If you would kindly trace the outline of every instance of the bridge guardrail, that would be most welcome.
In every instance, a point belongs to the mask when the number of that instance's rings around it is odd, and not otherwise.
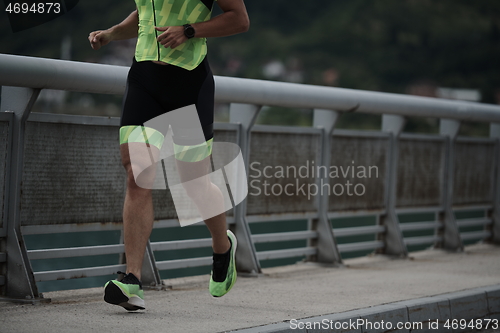
[[[247,168],[249,195],[244,202],[228,213],[228,223],[239,239],[238,270],[251,275],[261,273],[261,260],[302,257],[327,264],[342,264],[342,253],[371,250],[381,253],[405,256],[411,246],[425,244],[457,250],[462,247],[462,242],[470,239],[500,241],[499,201],[500,197],[499,162],[500,106],[316,86],[223,77],[216,77],[216,101],[230,103],[230,124],[215,124],[216,140],[235,142],[241,147]],[[87,276],[107,275],[123,268],[123,264],[32,273],[30,260],[101,254],[119,254],[123,252],[123,244],[55,249],[26,250],[23,235],[102,230],[119,230],[125,178],[120,165],[118,151],[118,120],[114,118],[41,114],[30,114],[31,108],[41,89],[60,89],[118,95],[124,91],[127,68],[121,67],[6,55],[0,55],[0,83],[2,87],[0,121],[0,156],[6,156],[0,167],[0,188],[4,193],[0,213],[0,294],[13,298],[39,298],[36,282]],[[156,252],[191,248],[210,247],[210,239],[201,238],[150,242],[143,270],[146,284],[161,284],[158,271],[207,265],[212,261],[209,257],[156,261]],[[253,125],[259,110],[265,105],[314,109],[313,128]],[[383,124],[381,131],[358,131],[333,129],[341,112],[355,112],[382,114]],[[417,135],[402,133],[405,116],[437,117],[441,119],[440,135]],[[175,212],[167,191],[154,192],[156,228],[176,227]],[[250,225],[266,221],[308,220],[304,230],[252,234]],[[456,138],[461,119],[490,122],[491,139]],[[331,221],[343,217],[374,215],[373,223],[354,227],[340,227]],[[300,240],[305,245],[289,249],[256,251],[256,244]],[[483,211],[483,217],[464,219],[455,217],[463,209]],[[405,222],[401,215],[410,213],[428,214],[418,221]],[[357,242],[341,241],[358,235],[369,235],[371,240]],[[280,177],[276,172],[295,172],[292,177]],[[424,230],[428,234],[415,236],[415,232]]]

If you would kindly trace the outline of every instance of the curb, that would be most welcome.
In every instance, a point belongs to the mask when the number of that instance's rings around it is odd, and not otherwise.
[[[386,304],[339,313],[301,319],[255,327],[231,331],[237,333],[312,333],[329,332],[356,333],[397,332],[440,332],[447,331],[455,333],[479,329],[479,323],[492,325],[496,322],[498,330],[500,326],[500,284],[496,285],[427,297]],[[398,323],[408,325],[408,327],[398,328]],[[470,327],[471,319],[483,319],[480,321],[474,321]],[[464,329],[460,328],[460,323],[466,323]],[[446,327],[447,322],[449,326],[455,324],[454,328]]]

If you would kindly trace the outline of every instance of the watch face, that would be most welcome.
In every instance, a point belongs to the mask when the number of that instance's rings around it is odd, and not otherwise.
[[[195,31],[193,27],[191,26],[187,26],[185,29],[185,35],[189,38],[190,38],[194,37]]]

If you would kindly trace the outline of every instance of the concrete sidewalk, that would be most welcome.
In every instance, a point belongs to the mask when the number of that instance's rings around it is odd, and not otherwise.
[[[145,291],[146,311],[129,313],[119,307],[102,302],[102,288],[45,293],[45,298],[51,298],[51,303],[33,306],[8,303],[0,303],[0,332],[135,332],[223,332],[316,316],[326,315],[441,294],[500,284],[500,246],[481,244],[467,247],[463,253],[451,253],[439,250],[433,250],[411,253],[409,259],[392,259],[382,256],[377,256],[346,260],[346,268],[327,268],[309,264],[301,264],[264,270],[264,275],[257,278],[240,278],[229,294],[221,298],[212,298],[208,292],[208,276],[184,278],[164,281],[171,289],[163,291]],[[265,331],[266,327],[253,329],[254,332]]]

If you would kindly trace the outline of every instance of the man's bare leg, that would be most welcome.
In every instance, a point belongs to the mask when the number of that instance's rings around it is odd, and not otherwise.
[[[126,257],[127,269],[126,273],[133,273],[140,281],[141,275],[142,264],[148,240],[152,230],[154,218],[151,190],[139,188],[135,185],[129,185],[127,188],[124,204],[123,215],[123,219],[124,241]]]
[[[123,211],[123,224],[125,252],[127,267],[126,273],[132,273],[140,280],[143,260],[147,243],[153,227],[154,215],[151,190],[142,188],[137,185],[133,173],[128,144],[121,144],[120,149],[122,161],[127,173],[127,186]],[[144,156],[144,162],[147,166],[150,160],[148,156]],[[154,169],[151,176],[154,180]]]
[[[158,156],[159,150],[144,143],[125,143],[120,146],[122,162],[127,174],[127,185],[123,213],[123,222],[125,253],[127,264],[126,274],[120,281],[114,280],[109,281],[105,284],[104,295],[104,302],[120,306],[129,311],[145,310],[144,295],[140,279],[143,258],[149,237],[152,230],[154,217],[151,190],[150,190],[155,174],[155,167],[154,158]],[[136,183],[134,172],[140,177]],[[146,188],[139,187],[137,183]]]
[[[212,236],[213,258],[213,262],[211,275],[209,283],[209,291],[212,296],[217,297],[223,296],[229,292],[236,282],[237,276],[235,260],[235,254],[237,246],[237,240],[233,233],[227,231],[224,202],[224,197],[221,191],[216,185],[211,182],[209,175],[211,168],[210,156],[203,160],[198,162],[185,162],[177,160],[177,168],[184,188],[190,198],[194,201]]]
[[[211,234],[212,238],[212,247],[214,253],[224,253],[228,251],[230,247],[230,243],[227,236],[227,228],[225,212],[204,221]],[[220,190],[217,188],[221,196]],[[211,195],[215,196],[215,193]]]
[[[210,181],[209,174],[211,169],[210,156],[203,160],[196,162],[187,162],[176,160],[178,172],[188,196],[193,200],[202,216],[206,210],[221,212],[217,215],[205,219],[204,221],[212,236],[212,247],[214,253],[224,253],[228,251],[230,247],[230,243],[227,236],[227,228],[223,195],[220,189]]]
[[[130,159],[129,144],[122,144],[120,148],[123,164],[127,172],[127,187],[123,211],[124,235],[125,252],[127,265],[127,273],[132,273],[140,280],[142,264],[147,243],[153,227],[154,215],[151,190],[139,187],[135,181],[132,163]],[[212,246],[214,253],[226,253],[231,246],[227,236],[227,228],[223,195],[219,188],[206,176],[201,178],[193,187],[185,189],[198,207],[203,207],[209,198],[211,207],[222,213],[204,220],[212,236]],[[183,162],[179,161],[182,179],[191,179],[200,174],[206,174],[210,167],[210,158],[197,162]],[[140,167],[142,169],[150,163],[151,159],[147,156],[143,156],[144,166]],[[149,174],[144,176],[154,180],[154,169]],[[154,155],[159,153],[152,148]],[[141,159],[133,158],[135,163]],[[138,153],[134,149],[134,156]],[[145,145],[140,143],[136,145]]]

